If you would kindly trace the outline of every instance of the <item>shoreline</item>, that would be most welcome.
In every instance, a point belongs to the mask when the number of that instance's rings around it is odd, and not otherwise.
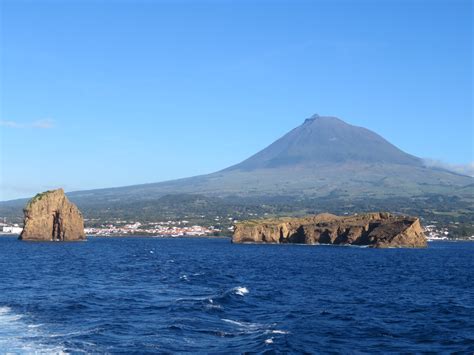
[[[229,239],[232,237],[228,236],[220,236],[204,235],[200,236],[186,235],[175,236],[169,235],[154,235],[140,234],[132,235],[128,234],[130,235],[87,235],[87,237],[98,238],[105,238],[103,239],[112,238],[131,238],[129,239],[136,238],[153,238],[157,239],[161,238],[176,239],[182,238],[183,239],[225,239],[223,238]]]
[[[169,235],[156,235],[138,234],[134,235],[129,234],[127,235],[87,235],[86,237],[107,239],[108,238],[126,238],[130,239],[137,238],[171,239],[231,239],[233,236],[220,235],[216,236],[210,235],[204,235],[200,236],[188,235],[175,236]],[[449,242],[474,242],[474,240],[470,239],[441,239],[439,240],[427,240],[428,243]],[[20,234],[2,233],[0,231],[0,237],[14,237],[18,238]],[[242,244],[271,244],[269,243],[239,243]],[[286,244],[284,243],[274,243],[277,244]],[[292,244],[298,244],[297,242]]]
[[[173,236],[165,235],[161,236],[153,235],[112,235],[108,236],[100,235],[86,235],[86,239],[81,240],[61,241],[59,243],[82,242],[86,242],[93,239],[222,239],[231,240],[231,236]],[[48,243],[52,242],[57,243],[57,241],[44,240],[20,240],[18,234],[0,234],[0,238],[9,238],[17,240],[21,242],[44,243],[42,242]]]

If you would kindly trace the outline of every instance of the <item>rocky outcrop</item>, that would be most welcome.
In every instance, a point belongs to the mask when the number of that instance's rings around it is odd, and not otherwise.
[[[235,225],[234,233],[232,239],[232,243],[286,243],[351,245],[368,246],[377,248],[396,247],[427,247],[426,238],[418,218],[414,217],[400,216],[387,213],[373,213],[343,217],[325,213],[301,218],[288,218],[253,220],[240,222]]]
[[[24,227],[19,239],[33,241],[70,241],[85,240],[84,225],[82,214],[76,206],[68,200],[64,193],[63,188],[58,190],[48,191],[38,194],[29,201],[24,209]]]

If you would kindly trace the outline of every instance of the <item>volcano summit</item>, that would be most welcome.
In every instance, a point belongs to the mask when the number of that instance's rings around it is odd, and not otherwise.
[[[258,206],[284,200],[288,211],[294,210],[297,201],[310,201],[310,207],[330,202],[336,206],[353,201],[359,201],[353,205],[353,211],[391,208],[385,203],[388,199],[397,200],[392,209],[399,209],[400,204],[405,205],[415,197],[427,208],[432,209],[429,200],[435,196],[448,196],[455,204],[460,199],[471,201],[474,179],[445,170],[424,166],[422,159],[402,151],[379,135],[365,128],[354,126],[338,118],[313,115],[298,126],[259,152],[240,163],[214,173],[171,181],[114,188],[72,192],[67,195],[87,214],[93,217],[100,209],[106,216],[126,215],[132,217],[138,212],[151,218],[161,214],[157,209],[182,211],[183,217],[189,213],[189,205],[196,211],[205,209],[221,211],[222,202],[229,206],[230,211],[235,211],[235,203]],[[369,199],[382,201],[376,206],[364,204]],[[2,203],[3,208],[16,206],[14,201]]]
[[[451,194],[458,189],[473,183],[474,179],[445,170],[425,167],[421,159],[404,152],[377,134],[367,129],[351,125],[337,118],[314,115],[297,127],[259,152],[240,163],[215,173],[165,182],[71,193],[70,196],[79,203],[91,197],[97,200],[119,200],[128,202],[154,199],[169,194],[198,194],[223,198],[227,197],[252,198],[259,196],[321,197],[336,193],[341,196],[353,197],[374,196],[410,196],[434,193],[446,193]]]
[[[378,135],[364,128],[353,126],[335,117],[325,117],[314,115],[305,120],[303,124],[297,127],[269,146],[243,162],[226,170],[250,170],[302,166],[306,168],[310,166],[315,167],[328,164],[342,164],[354,162],[365,163],[406,165],[411,166],[422,166],[421,160],[402,151]]]

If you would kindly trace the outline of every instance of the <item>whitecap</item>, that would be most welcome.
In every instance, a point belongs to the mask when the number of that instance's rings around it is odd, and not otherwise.
[[[276,323],[268,324],[254,323],[234,320],[225,318],[221,318],[222,321],[235,326],[245,333],[260,333],[263,335],[276,334],[274,335],[289,334],[289,332],[287,331],[275,329],[270,329],[276,326]],[[274,337],[270,336],[269,339],[273,341]]]
[[[249,293],[249,291],[246,287],[238,286],[233,289],[234,293],[238,295],[243,296]]]
[[[65,349],[60,346],[47,345],[40,342],[37,340],[46,337],[50,337],[50,334],[47,334],[40,330],[41,324],[30,324],[25,321],[25,316],[14,312],[10,307],[2,306],[0,309],[0,353],[37,353],[60,354],[66,353]]]
[[[289,331],[277,330],[272,330],[271,333],[274,334],[289,334]]]
[[[4,314],[8,313],[12,310],[9,307],[3,306],[1,307],[0,308],[0,316]]]
[[[242,322],[224,318],[220,319],[225,322],[236,326],[243,329],[248,330],[254,331],[257,330],[261,330],[266,327],[265,326],[261,324],[257,323],[245,322],[242,321]]]
[[[270,338],[265,340],[265,344],[272,344],[273,342],[273,338]]]
[[[241,322],[236,321],[229,319],[222,318],[224,319],[220,319],[223,321],[234,325],[241,326],[241,327],[245,325]]]

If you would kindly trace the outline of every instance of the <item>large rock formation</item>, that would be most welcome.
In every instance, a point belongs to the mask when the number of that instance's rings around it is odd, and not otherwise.
[[[77,207],[67,199],[62,188],[57,190],[48,191],[38,194],[29,201],[24,209],[24,228],[19,239],[33,241],[70,241],[85,240],[86,238],[84,231],[84,224],[82,215]]]
[[[302,218],[289,218],[254,220],[236,223],[232,243],[288,243],[311,244],[330,244],[367,246],[379,248],[390,247],[427,247],[426,239],[418,218],[414,217],[400,216],[387,213],[373,213],[343,217],[325,213]]]

